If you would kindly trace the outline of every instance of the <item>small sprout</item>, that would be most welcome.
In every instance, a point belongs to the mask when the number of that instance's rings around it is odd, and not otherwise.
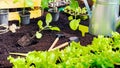
[[[54,27],[50,25],[50,24],[52,20],[52,16],[49,12],[46,16],[46,24],[47,25],[43,26],[43,21],[41,20],[39,20],[37,24],[39,28],[39,32],[38,30],[35,35],[36,37],[36,38],[40,39],[42,36],[42,35],[41,31],[46,30],[52,30],[59,31],[61,30],[57,27]]]

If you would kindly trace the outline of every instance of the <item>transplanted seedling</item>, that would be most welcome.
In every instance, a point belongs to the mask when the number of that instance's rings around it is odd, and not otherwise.
[[[69,25],[71,29],[75,31],[76,30],[80,30],[82,34],[82,36],[85,36],[85,33],[89,32],[88,31],[88,27],[80,24],[81,20],[86,20],[88,16],[86,14],[86,8],[81,8],[83,9],[80,8],[78,2],[75,0],[71,0],[70,5],[71,6],[66,7],[65,10],[70,10],[70,13],[68,14],[72,15],[68,17],[69,22],[70,21]],[[80,16],[81,15],[83,16]],[[81,17],[78,17],[79,16]]]
[[[50,26],[50,22],[52,21],[52,17],[50,13],[49,12],[46,16],[46,26],[43,26],[43,21],[41,20],[38,21],[39,31],[36,32],[36,38],[40,39],[42,36],[41,31],[46,30],[54,30],[59,31],[61,30],[57,27]]]
[[[17,41],[20,46],[26,46],[32,43],[32,42],[35,37],[39,39],[43,36],[42,35],[41,31],[46,30],[54,30],[59,31],[61,30],[57,27],[54,27],[50,25],[51,21],[52,21],[52,17],[50,13],[49,12],[46,16],[46,24],[47,25],[43,26],[43,21],[41,20],[39,20],[37,24],[38,24],[39,30],[37,31],[36,32],[31,38],[29,34],[28,36],[28,34],[23,36],[22,38]]]

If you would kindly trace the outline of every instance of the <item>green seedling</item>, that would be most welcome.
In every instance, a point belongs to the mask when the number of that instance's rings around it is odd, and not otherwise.
[[[49,12],[46,16],[46,24],[47,25],[43,26],[43,21],[41,20],[38,21],[39,31],[36,32],[36,38],[40,39],[42,36],[41,31],[46,30],[54,30],[59,31],[61,30],[57,27],[54,27],[50,25],[51,21],[52,21],[52,17],[50,13]]]
[[[69,25],[71,29],[75,31],[76,29],[77,31],[77,29],[81,31],[83,37],[84,36],[86,35],[84,34],[88,32],[88,27],[85,26],[80,24],[81,20],[85,20],[89,17],[86,15],[85,16],[86,12],[86,8],[81,8],[83,9],[80,8],[78,2],[75,0],[71,0],[70,6],[67,6],[64,11],[69,13],[71,16],[68,17],[69,22],[70,21]],[[78,14],[80,17],[78,19]],[[81,14],[82,16],[79,15]],[[68,12],[68,10],[69,10],[69,11]]]
[[[17,43],[21,46],[26,46],[32,43],[33,39],[36,37],[38,39],[40,39],[42,37],[42,33],[40,33],[44,30],[54,30],[59,31],[61,30],[57,27],[54,27],[50,25],[51,21],[52,21],[52,17],[50,13],[49,12],[46,16],[46,23],[45,21],[46,25],[44,27],[43,25],[43,21],[41,20],[39,20],[37,24],[39,28],[38,32],[37,30],[36,32],[32,37],[28,34],[23,36],[22,38],[17,41]],[[26,39],[27,39],[27,40],[26,41]]]

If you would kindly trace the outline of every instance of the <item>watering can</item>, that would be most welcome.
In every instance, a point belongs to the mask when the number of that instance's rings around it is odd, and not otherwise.
[[[120,20],[119,15],[119,0],[96,0],[96,3],[92,9],[92,12],[91,12],[87,2],[87,0],[84,0],[85,5],[87,8],[88,14],[90,19],[89,28],[89,33],[94,35],[98,35],[111,36],[111,33],[115,31],[116,31],[116,27]]]

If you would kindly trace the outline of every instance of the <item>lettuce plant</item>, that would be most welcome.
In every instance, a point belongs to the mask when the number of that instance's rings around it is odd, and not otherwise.
[[[119,65],[120,67],[120,49],[114,50],[112,49],[119,44],[120,42],[118,42],[118,44],[114,44],[118,41],[120,41],[119,36],[120,38],[120,34],[119,34],[115,32],[114,33],[112,38],[105,37],[101,35],[102,36],[95,37],[92,42],[92,43],[86,46],[81,46],[80,42],[77,43],[73,41],[73,42],[70,43],[70,46],[68,46],[64,49],[60,51],[61,50],[49,51],[35,51],[29,52],[26,54],[22,56],[26,56],[25,57],[21,57],[15,58],[11,56],[8,57],[8,61],[9,59],[11,63],[12,63],[14,68],[115,68],[115,65]]]

